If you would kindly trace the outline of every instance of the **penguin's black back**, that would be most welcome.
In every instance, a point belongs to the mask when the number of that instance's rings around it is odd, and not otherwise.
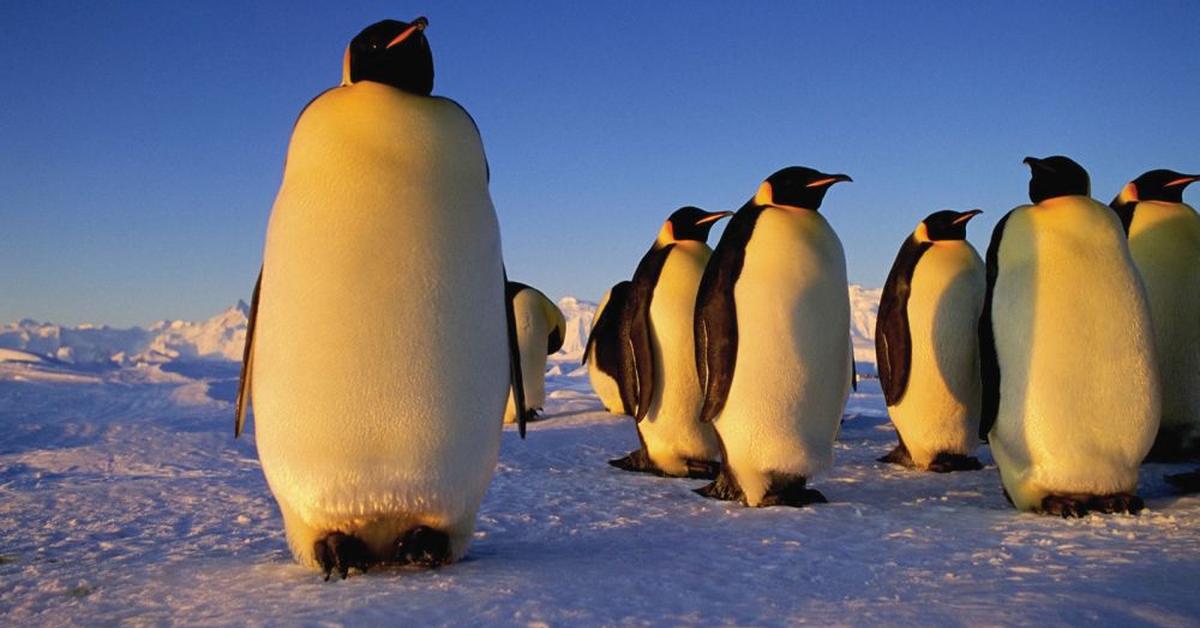
[[[887,405],[892,406],[902,399],[906,390],[910,371],[912,350],[907,305],[911,292],[912,279],[917,265],[924,253],[932,246],[932,242],[920,242],[914,235],[910,235],[900,249],[886,280],[879,307],[875,333],[875,338],[879,377]]]
[[[675,245],[669,245],[653,248],[645,254],[635,271],[620,330],[623,365],[618,383],[623,401],[632,410],[634,418],[641,420],[648,412],[652,397],[655,379],[650,312],[654,291],[666,262]]]
[[[985,440],[996,420],[1000,399],[1000,371],[992,321],[992,309],[995,284],[999,273],[998,262],[999,250],[1007,221],[1013,212],[1009,212],[998,222],[993,231],[986,255],[986,292],[978,330],[980,347],[982,394],[980,437]]]
[[[732,383],[739,339],[734,288],[744,266],[746,249],[764,207],[751,201],[742,207],[730,220],[703,274],[698,291],[694,325],[697,368],[704,397],[704,401],[700,417],[703,422],[711,422],[723,409]]]
[[[610,288],[608,302],[593,325],[586,343],[582,362],[586,364],[591,354],[595,351],[595,365],[603,372],[619,383],[622,379],[621,371],[623,362],[620,335],[622,320],[632,289],[632,281],[621,281]],[[622,412],[626,414],[632,414],[632,407],[623,407]]]

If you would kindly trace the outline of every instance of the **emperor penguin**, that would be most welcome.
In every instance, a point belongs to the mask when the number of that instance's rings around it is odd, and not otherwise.
[[[499,229],[488,188],[488,168],[479,132],[469,114],[452,100],[432,95],[433,65],[423,17],[409,23],[386,20],[367,27],[349,43],[344,59],[342,83],[310,101],[295,124],[266,236],[263,265],[252,303],[234,432],[240,433],[251,398],[255,408],[256,442],[264,474],[281,510],[288,543],[297,561],[331,575],[384,563],[439,565],[462,558],[471,540],[476,514],[497,462],[507,387],[521,385],[512,320],[507,311]]]
[[[977,447],[980,415],[980,379],[978,327],[986,285],[984,262],[966,238],[967,223],[982,210],[959,212],[944,210],[928,215],[903,243],[885,283],[879,306],[875,339],[880,382],[900,444],[881,460],[936,472],[982,469],[980,462],[971,455]]]
[[[650,250],[643,256],[635,272],[619,325],[622,365],[618,386],[624,405],[635,419],[641,447],[624,457],[610,461],[611,465],[625,470],[673,476],[711,479],[716,475],[721,450],[712,426],[697,419],[703,398],[694,363],[693,319],[700,280],[713,251],[705,244],[713,225],[733,212],[708,212],[690,205],[675,210],[663,224]]]
[[[1007,496],[1017,509],[1070,517],[1095,512],[1139,512],[1144,504],[1136,494],[1139,466],[1152,445],[1159,424],[1160,392],[1150,308],[1117,214],[1090,196],[1090,177],[1080,165],[1065,156],[1024,159],[1031,170],[1029,197],[1033,204],[1015,207],[995,227],[987,252],[987,287],[979,331],[980,337],[983,412],[980,433],[989,440]]]
[[[537,411],[542,409],[545,401],[545,373],[547,357],[562,348],[566,327],[564,315],[554,302],[539,290],[522,283],[508,281],[506,295],[513,309],[516,323],[516,336],[520,350],[523,386],[528,419],[536,419]],[[517,423],[517,418],[513,395],[511,389],[503,418],[506,423]]]
[[[582,363],[588,367],[589,381],[607,412],[619,415],[632,415],[632,410],[626,407],[621,397],[619,383],[623,364],[620,337],[621,315],[624,311],[632,285],[632,281],[620,281],[606,292],[597,309],[585,347]]]
[[[1162,389],[1162,423],[1148,458],[1158,460],[1176,460],[1197,457],[1200,453],[1200,213],[1182,201],[1183,190],[1200,177],[1163,169],[1144,173],[1126,185],[1110,205],[1117,213],[1126,229],[1132,256],[1145,284],[1153,321]]]
[[[818,210],[831,185],[852,180],[844,174],[827,174],[805,167],[787,167],[769,176],[728,224],[701,281],[695,315],[696,362],[704,395],[700,420],[713,423],[722,444],[723,463],[717,480],[696,492],[707,497],[740,501],[747,506],[802,505],[827,501],[820,492],[806,487],[807,480],[832,464],[833,448],[853,375],[846,265],[842,243]]]

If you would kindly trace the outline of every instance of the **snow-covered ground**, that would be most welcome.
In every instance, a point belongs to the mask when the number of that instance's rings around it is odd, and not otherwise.
[[[122,622],[209,624],[257,623],[518,624],[911,624],[1089,623],[1167,625],[1200,625],[1200,497],[1172,497],[1160,477],[1188,466],[1147,465],[1140,486],[1149,508],[1140,516],[1097,516],[1071,521],[1016,513],[1001,496],[996,468],[946,475],[916,473],[875,462],[894,442],[876,381],[866,381],[848,406],[834,469],[813,482],[832,502],[803,509],[750,509],[702,498],[690,491],[704,482],[627,474],[604,463],[637,446],[632,421],[604,414],[580,372],[565,358],[552,362],[546,420],[532,425],[527,441],[506,428],[500,460],[468,560],[436,571],[384,570],[331,583],[291,562],[278,512],[262,477],[251,432],[234,441],[231,405],[239,366],[228,360],[180,360],[103,368],[79,366],[14,350],[0,356],[0,616],[6,625]]]

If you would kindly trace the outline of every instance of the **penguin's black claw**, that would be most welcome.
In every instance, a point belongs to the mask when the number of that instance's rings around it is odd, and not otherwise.
[[[816,503],[829,503],[823,494],[816,490],[806,488],[806,477],[787,474],[772,474],[770,484],[764,496],[759,505],[761,507],[780,506],[801,507]]]
[[[400,564],[414,564],[419,566],[431,568],[446,564],[450,561],[450,541],[447,533],[425,526],[419,526],[407,532],[396,541],[395,561]]]
[[[1092,499],[1088,496],[1066,495],[1048,495],[1042,499],[1040,511],[1045,514],[1067,518],[1077,518],[1086,516],[1089,512],[1089,506]]]
[[[928,470],[937,473],[945,473],[959,471],[971,471],[980,470],[984,467],[977,458],[960,454],[939,453],[929,465]]]
[[[1200,492],[1200,469],[1190,472],[1163,476],[1165,480],[1174,487],[1177,493],[1186,494]]]
[[[705,479],[712,480],[717,478],[721,468],[721,463],[716,461],[694,460],[686,460],[687,470],[686,477],[692,479]]]
[[[1095,496],[1088,502],[1091,510],[1108,514],[1126,514],[1137,515],[1145,506],[1144,501],[1138,496],[1126,493]]]
[[[661,471],[650,459],[647,452],[643,449],[638,449],[621,458],[608,461],[608,464],[617,468],[627,471],[634,472],[649,473],[658,475],[662,475]]]
[[[726,501],[737,501],[745,503],[745,497],[743,492],[732,476],[725,472],[722,466],[722,470],[718,472],[716,479],[707,485],[697,489],[693,489],[695,493],[708,498]]]
[[[905,445],[901,442],[887,454],[877,459],[880,462],[896,464],[910,468],[914,466],[911,456]]]
[[[357,569],[365,574],[370,566],[371,557],[369,550],[363,542],[356,537],[338,532],[333,532],[314,543],[314,554],[322,569],[325,581],[329,580],[332,573],[336,570],[342,579],[346,579],[351,568]]]

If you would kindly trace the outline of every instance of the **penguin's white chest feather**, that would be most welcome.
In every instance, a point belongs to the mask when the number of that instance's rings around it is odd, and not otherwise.
[[[1134,491],[1138,467],[1150,447],[1158,424],[1160,398],[1150,318],[1142,283],[1134,267],[1119,222],[1110,209],[1084,196],[1067,196],[1016,209],[1010,214],[999,249],[999,274],[995,282],[992,318],[1001,373],[999,412],[990,439],[1006,487],[1019,509],[1036,507],[1046,492],[1101,494]]]
[[[1184,449],[1200,446],[1200,214],[1184,203],[1151,202],[1138,203],[1130,226],[1129,243],[1132,255],[1144,280],[1153,319],[1163,393],[1162,424]]]
[[[986,287],[984,264],[973,247],[964,240],[937,241],[923,253],[914,270],[907,307],[911,353],[909,376],[903,398],[888,410],[915,464],[926,467],[938,453],[971,454],[978,440],[981,396],[977,329]]]
[[[707,245],[694,241],[679,241],[670,251],[654,288],[650,311],[652,349],[655,366],[654,390],[649,411],[638,427],[651,459],[666,472],[680,475],[687,472],[686,460],[716,460],[719,456],[719,446],[712,425],[698,421],[703,398],[697,374],[693,331],[695,304],[700,281],[712,251]]]
[[[537,290],[523,289],[513,298],[513,305],[517,338],[521,359],[521,367],[526,405],[528,409],[541,409],[545,401],[545,374],[547,359],[547,347],[551,324],[546,315],[546,307],[556,307],[551,303],[545,303],[546,299]],[[510,388],[504,414],[505,423],[516,423],[516,413],[513,401],[513,392]]]
[[[849,389],[850,370],[849,311],[844,253],[839,239],[819,212],[769,208],[763,211],[746,246],[744,266],[734,288],[738,334],[737,356],[730,391],[724,408],[714,421],[729,457],[728,461],[751,506],[765,493],[768,471],[809,477],[832,464],[832,449]]]
[[[410,95],[382,85],[364,82],[328,91],[308,106],[295,127],[282,184],[268,227],[254,354],[253,391],[258,449],[269,484],[285,510],[308,526],[347,525],[346,521],[406,513],[434,526],[466,526],[467,534],[497,457],[507,379],[505,311],[498,225],[488,192],[482,147],[470,118],[451,101]],[[466,548],[459,529],[450,529],[457,553]]]

